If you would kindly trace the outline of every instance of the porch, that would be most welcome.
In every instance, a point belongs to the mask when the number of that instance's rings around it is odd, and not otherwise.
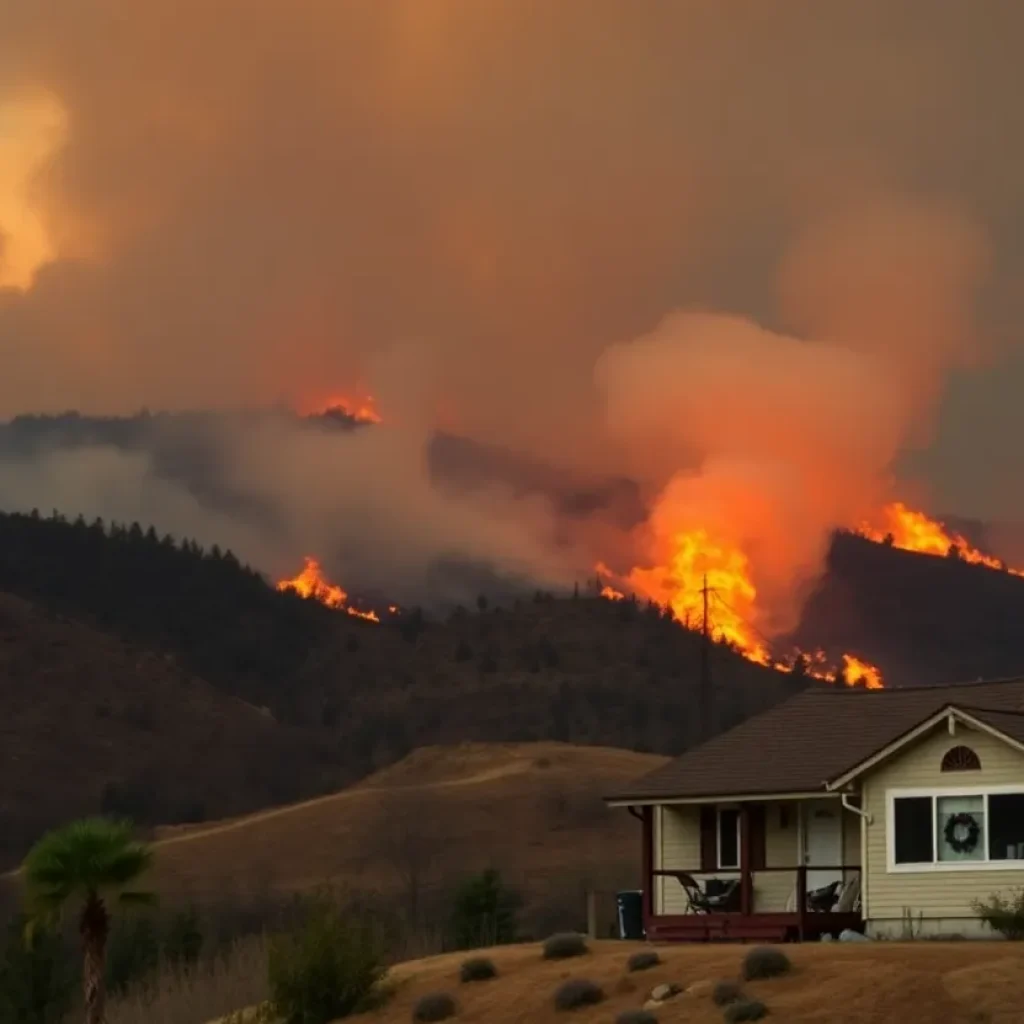
[[[646,807],[637,815],[643,822],[645,862],[645,927],[649,938],[658,941],[779,941],[817,939],[824,934],[864,928],[860,906],[861,850],[861,819],[838,799],[815,796],[810,799],[750,800]]]

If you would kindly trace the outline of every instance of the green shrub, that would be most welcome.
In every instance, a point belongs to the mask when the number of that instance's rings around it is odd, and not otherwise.
[[[489,980],[495,978],[498,972],[492,960],[482,957],[474,957],[463,962],[460,969],[460,980],[465,983]]]
[[[779,976],[788,972],[791,966],[789,959],[783,952],[773,947],[755,947],[746,956],[743,963],[743,978],[747,980],[764,979]]]
[[[456,1011],[456,1005],[454,999],[446,993],[432,993],[424,996],[418,1000],[413,1009],[413,1020],[419,1024],[430,1024],[445,1020],[455,1015]]]
[[[727,1024],[741,1024],[745,1022],[760,1020],[768,1014],[768,1010],[764,1003],[757,1000],[742,1000],[727,1007],[724,1012],[724,1019]]]
[[[458,949],[507,944],[515,941],[517,929],[517,913],[523,902],[518,892],[504,884],[498,871],[488,869],[467,879],[456,890],[449,928],[453,944]]]
[[[24,918],[19,917],[12,921],[0,952],[0,1024],[60,1024],[70,1007],[77,982],[71,955],[58,934],[38,926],[31,935],[26,935]]]
[[[715,985],[712,991],[712,999],[716,1006],[723,1007],[741,1000],[742,996],[742,991],[740,986],[737,982],[730,980],[720,980]]]
[[[549,937],[545,942],[543,948],[543,958],[549,960],[567,959],[587,954],[589,950],[585,938],[577,933],[559,933]]]
[[[107,948],[106,983],[111,993],[122,994],[131,986],[155,973],[160,961],[160,938],[156,924],[150,916],[124,918],[114,926],[109,936]]]
[[[1024,887],[1010,890],[1009,895],[1005,897],[998,893],[991,895],[987,901],[974,900],[971,905],[972,911],[995,931],[1010,940],[1018,941],[1024,939]]]
[[[165,959],[172,964],[183,966],[193,965],[198,961],[203,945],[204,939],[199,914],[193,907],[173,915],[168,924],[164,935],[163,950]]]
[[[658,1024],[657,1018],[653,1013],[643,1010],[631,1010],[620,1013],[616,1019],[616,1024]]]
[[[655,967],[661,964],[661,958],[657,952],[652,951],[641,951],[634,954],[630,957],[627,963],[627,967],[628,971],[633,972],[647,970]]]
[[[292,932],[271,939],[268,956],[268,976],[272,1005],[287,1024],[323,1024],[348,1015],[363,1007],[373,998],[385,973],[379,936],[367,918],[354,914],[344,915],[328,895],[320,894],[305,901],[305,920]]]
[[[560,1011],[568,1011],[586,1006],[596,1005],[604,1000],[604,992],[596,983],[583,979],[570,979],[562,984],[556,992],[554,1001],[556,1009]]]

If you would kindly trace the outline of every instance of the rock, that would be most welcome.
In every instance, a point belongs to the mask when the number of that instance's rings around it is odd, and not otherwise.
[[[823,933],[820,937],[820,942],[830,942],[835,941],[831,933]]]
[[[699,996],[710,995],[714,987],[715,982],[710,979],[704,979],[693,982],[685,989],[686,995]]]
[[[643,1010],[648,1011],[655,1011],[661,1008],[663,1004],[659,1001],[654,999],[648,999],[643,1006]]]
[[[657,986],[651,991],[650,996],[651,1000],[658,1002],[663,1002],[679,994],[682,990],[678,984],[671,983],[669,984],[662,984]]]
[[[844,942],[868,942],[873,941],[866,936],[851,929],[845,929],[839,933],[839,941]]]

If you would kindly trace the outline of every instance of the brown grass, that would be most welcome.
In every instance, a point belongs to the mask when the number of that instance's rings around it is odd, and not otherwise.
[[[919,1024],[1007,1024],[1020,1021],[1020,980],[1024,975],[1024,945],[920,943],[814,944],[786,947],[795,968],[783,978],[746,983],[743,990],[767,1004],[772,1020],[794,1024],[863,1024],[903,1021]],[[400,983],[392,1003],[364,1019],[367,1024],[408,1024],[415,1001],[426,992],[442,990],[457,992],[460,1008],[457,1020],[466,1024],[538,1024],[564,1022],[568,1016],[553,1010],[553,993],[567,977],[584,977],[601,985],[608,997],[603,1004],[568,1014],[574,1024],[606,1024],[623,1011],[641,1007],[652,987],[667,981],[684,985],[738,975],[745,948],[738,946],[679,946],[658,948],[664,963],[640,976],[626,974],[626,962],[639,944],[598,942],[590,955],[571,962],[543,962],[538,944],[487,951],[498,967],[499,978],[479,985],[459,985],[458,972],[464,954],[444,956],[398,965],[390,976]],[[707,990],[700,995],[683,994],[657,1011],[660,1024],[678,1021],[711,1024],[722,1020]]]

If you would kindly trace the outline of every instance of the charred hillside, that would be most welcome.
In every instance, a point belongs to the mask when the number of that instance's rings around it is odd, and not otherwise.
[[[957,560],[917,554],[870,542],[854,534],[836,534],[829,556],[827,571],[805,606],[796,642],[811,647],[852,650],[881,666],[890,685],[917,685],[1024,674],[1024,578]]]

